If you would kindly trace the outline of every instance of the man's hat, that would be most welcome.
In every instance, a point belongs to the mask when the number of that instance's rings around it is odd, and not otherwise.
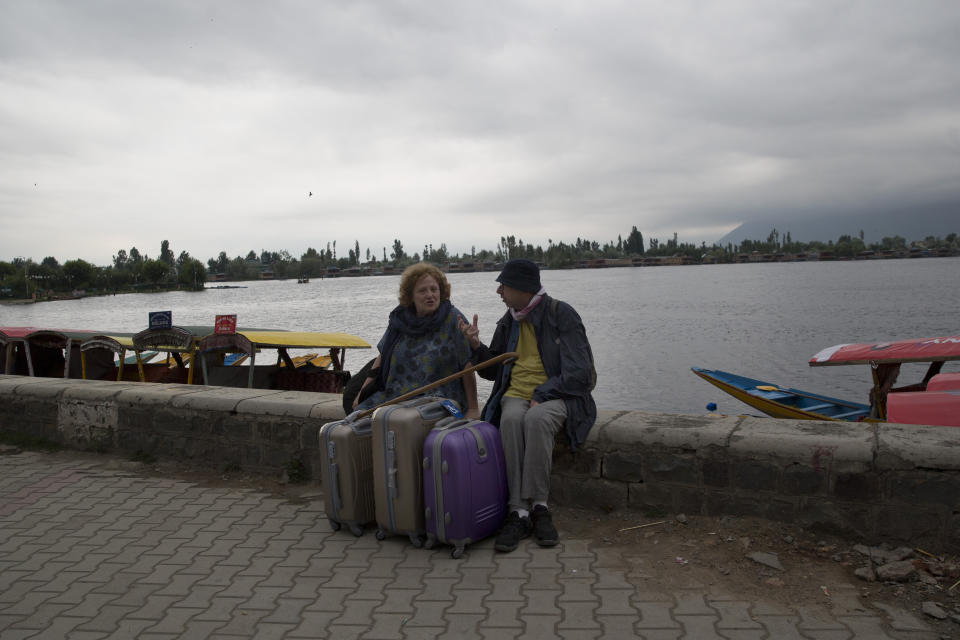
[[[514,259],[509,261],[504,265],[503,269],[495,280],[514,289],[535,294],[542,288],[539,275],[539,269],[535,263],[526,259]]]

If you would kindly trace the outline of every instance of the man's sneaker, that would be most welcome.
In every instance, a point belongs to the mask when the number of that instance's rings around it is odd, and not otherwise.
[[[517,511],[512,511],[507,517],[501,530],[497,536],[495,542],[495,549],[499,551],[506,552],[513,551],[518,547],[520,540],[527,538],[530,534],[532,527],[529,517],[520,517]]]
[[[542,547],[550,547],[555,546],[558,542],[558,533],[552,522],[552,518],[550,513],[546,506],[542,505],[536,505],[531,514],[533,532],[537,540],[537,544]]]

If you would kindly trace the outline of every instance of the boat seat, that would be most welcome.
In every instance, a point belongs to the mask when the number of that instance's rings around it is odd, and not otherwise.
[[[842,419],[858,415],[866,415],[868,410],[860,409],[851,411],[831,416],[830,417],[834,419]]]
[[[797,407],[805,411],[809,411],[813,412],[836,405],[832,403],[820,403],[822,404],[817,404],[809,406],[803,407]]]
[[[769,400],[779,400],[796,397],[794,394],[777,391],[747,390],[747,393],[753,396]]]

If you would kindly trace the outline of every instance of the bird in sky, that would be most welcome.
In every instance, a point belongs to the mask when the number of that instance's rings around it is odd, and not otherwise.
[[[312,191],[311,191],[309,192],[308,193],[308,197],[312,197]]]

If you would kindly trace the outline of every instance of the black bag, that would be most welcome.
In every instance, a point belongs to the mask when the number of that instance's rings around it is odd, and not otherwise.
[[[379,369],[375,370],[372,369],[377,358],[373,358],[360,369],[356,374],[351,376],[344,388],[343,393],[343,407],[347,416],[354,411],[353,405],[355,399],[359,397],[358,402],[362,402],[372,394],[381,388],[379,373]],[[361,390],[365,381],[372,375],[373,378],[367,386]]]

